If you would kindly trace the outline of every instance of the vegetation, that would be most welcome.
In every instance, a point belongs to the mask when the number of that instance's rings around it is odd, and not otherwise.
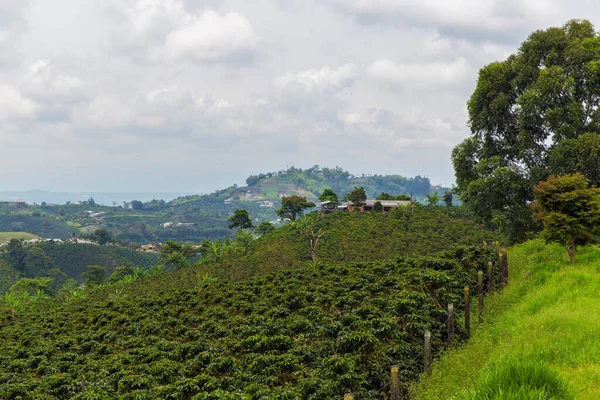
[[[28,233],[24,232],[0,232],[0,244],[3,243],[7,242],[13,239],[21,240],[40,239],[40,237],[33,234]]]
[[[532,207],[535,211],[534,218],[541,222],[543,226],[542,236],[548,242],[556,242],[564,246],[572,262],[576,263],[576,246],[587,244],[595,240],[600,220],[600,189],[590,188],[589,183],[582,174],[551,176],[545,181],[541,182],[533,188],[536,202]]]
[[[364,205],[367,199],[367,195],[365,191],[364,187],[355,187],[354,190],[353,190],[346,195],[346,198],[348,202],[357,207]]]
[[[435,332],[435,344],[443,343],[446,317],[441,305],[450,302],[460,303],[463,285],[474,285],[476,267],[496,257],[492,250],[479,247],[459,248],[436,257],[420,258],[403,257],[393,261],[307,267],[296,271],[284,271],[236,282],[221,279],[198,269],[185,269],[115,288],[86,289],[79,298],[65,302],[66,297],[40,305],[37,312],[7,310],[0,317],[0,343],[4,350],[0,356],[0,398],[155,398],[217,399],[228,398],[301,398],[312,399],[335,398],[350,390],[362,398],[377,398],[387,382],[389,364],[400,363],[405,367],[402,377],[404,383],[417,376],[420,366],[422,331],[427,328]]]
[[[589,179],[596,179],[596,168],[592,165],[600,126],[600,110],[596,106],[600,99],[600,81],[597,77],[600,70],[600,38],[589,21],[572,20],[562,27],[533,32],[516,53],[503,61],[490,64],[480,70],[476,89],[468,103],[469,120],[472,136],[457,146],[452,153],[458,191],[462,200],[469,205],[481,220],[495,223],[514,241],[521,241],[529,237],[532,230],[531,212],[527,205],[533,200],[533,186],[553,173],[562,172],[590,174]]]
[[[293,195],[291,196],[286,196],[282,197],[281,202],[281,208],[276,211],[277,215],[278,215],[282,218],[288,218],[293,221],[302,216],[305,210],[309,208],[315,207],[315,203],[307,201],[306,197]]]
[[[158,263],[158,255],[154,253],[144,253],[118,246],[102,246],[79,243],[53,243],[47,242],[26,246],[17,240],[13,240],[0,255],[0,296],[22,277],[51,277],[54,281],[52,287],[56,290],[70,279],[79,282],[83,282],[82,275],[90,265],[98,265],[106,269],[109,275],[119,266],[129,265],[142,267],[147,269]]]
[[[435,364],[431,376],[422,378],[421,382],[412,388],[412,398],[419,400],[428,399],[449,399],[460,392],[468,397],[483,381],[487,379],[496,362],[504,363],[505,359],[521,360],[524,364],[546,365],[540,369],[557,371],[562,380],[569,383],[581,400],[600,398],[600,387],[597,383],[600,376],[600,347],[596,341],[581,339],[593,336],[600,328],[600,308],[596,301],[600,278],[598,266],[600,262],[600,247],[588,246],[581,248],[577,265],[573,267],[560,244],[546,244],[541,240],[534,240],[509,249],[510,277],[509,283],[502,293],[487,298],[484,311],[484,323],[472,325],[472,337],[466,344],[443,354]],[[532,398],[553,398],[537,396]],[[550,375],[549,380],[557,381]]]
[[[249,229],[253,228],[252,222],[250,218],[247,210],[243,209],[239,209],[234,212],[234,215],[229,218],[230,223],[228,227],[231,229],[237,228],[244,229]]]
[[[347,193],[355,186],[362,186],[371,199],[381,192],[396,193],[414,193],[417,198],[430,190],[430,180],[423,177],[408,178],[398,175],[367,175],[355,176],[338,167],[332,169],[316,166],[306,169],[294,168],[248,177],[248,186],[239,187],[234,185],[210,194],[180,197],[169,202],[158,200],[143,202],[136,200],[119,205],[102,206],[91,200],[75,204],[57,205],[43,204],[39,206],[15,205],[0,201],[0,232],[26,232],[47,238],[70,238],[74,235],[90,236],[102,228],[109,234],[110,242],[131,243],[163,243],[169,240],[198,243],[207,240],[211,241],[232,238],[235,234],[228,227],[236,210],[246,210],[251,221],[274,222],[277,218],[276,210],[281,206],[281,196],[294,196],[305,197],[308,202],[314,202],[326,189],[334,193]]]
[[[427,207],[417,206],[413,215],[408,209],[401,209],[388,215],[373,212],[355,213],[310,214],[295,222],[280,228],[252,242],[247,256],[231,257],[218,256],[212,259],[220,262],[209,269],[211,273],[236,279],[246,278],[259,273],[265,273],[285,269],[301,268],[313,259],[311,241],[317,238],[303,232],[307,225],[316,233],[322,231],[316,252],[316,257],[321,263],[330,264],[342,262],[365,262],[381,260],[404,255],[431,255],[446,250],[454,245],[467,245],[475,243],[505,241],[501,235],[485,229],[467,218],[472,215],[466,209],[459,207]]]

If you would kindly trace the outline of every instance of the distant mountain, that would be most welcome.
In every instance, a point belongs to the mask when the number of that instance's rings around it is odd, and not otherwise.
[[[291,167],[285,170],[248,176],[245,187],[234,185],[207,195],[191,195],[179,197],[169,201],[157,200],[156,193],[148,197],[131,197],[123,202],[108,203],[107,198],[95,193],[88,193],[79,201],[66,205],[51,204],[51,199],[42,197],[45,192],[35,191],[38,206],[0,204],[0,231],[23,231],[46,237],[58,237],[71,236],[72,232],[90,233],[99,228],[106,228],[118,239],[129,242],[145,243],[172,240],[195,242],[220,239],[232,235],[227,219],[238,209],[247,209],[255,224],[265,221],[274,221],[278,218],[275,212],[280,206],[282,196],[299,195],[315,201],[325,188],[331,188],[341,198],[356,187],[364,187],[369,198],[374,198],[383,191],[393,195],[404,194],[413,194],[415,200],[422,201],[424,194],[433,191],[443,192],[449,188],[433,187],[428,178],[419,176],[409,178],[399,175],[353,175],[339,167],[333,168],[314,167],[306,169]],[[95,201],[89,200],[90,195]]]
[[[182,195],[181,193],[159,192],[143,192],[145,193],[136,192],[58,192],[39,190],[31,190],[27,191],[0,191],[0,201],[17,201],[22,200],[30,204],[41,204],[42,202],[49,203],[64,204],[68,202],[77,202],[86,201],[90,198],[94,199],[97,204],[110,205],[114,203],[118,205],[136,199],[142,201],[149,201],[153,199],[163,199],[168,201]]]

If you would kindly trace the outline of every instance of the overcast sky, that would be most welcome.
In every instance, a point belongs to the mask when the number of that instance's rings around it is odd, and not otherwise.
[[[571,18],[592,18],[600,9],[595,1],[517,0],[0,0],[0,190],[55,190],[208,192],[244,181],[248,175],[291,167],[340,166],[354,173],[425,175],[434,183],[453,184],[450,149],[468,135],[466,103],[475,86],[478,69],[488,63],[508,57],[533,30],[562,25]]]

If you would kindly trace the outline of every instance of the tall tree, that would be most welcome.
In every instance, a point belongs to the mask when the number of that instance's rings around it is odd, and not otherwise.
[[[365,204],[367,197],[364,187],[355,187],[353,191],[352,191],[346,195],[347,200],[352,203],[353,206],[359,207]]]
[[[303,215],[305,209],[315,207],[315,203],[307,201],[306,197],[294,195],[282,197],[282,204],[280,209],[276,210],[277,215],[278,215],[282,218],[288,218],[293,221],[294,221],[299,217]]]
[[[572,262],[576,263],[576,246],[592,242],[600,230],[600,189],[590,187],[589,181],[581,174],[558,176],[554,175],[534,186],[534,194],[536,202],[533,204],[534,218],[543,224],[542,236],[549,242],[557,242],[564,246]]]
[[[335,202],[333,203],[337,203],[339,202],[337,194],[331,189],[327,187],[322,193],[319,198],[319,201],[323,202],[328,201]]]
[[[251,232],[243,229],[242,229],[236,234],[235,239],[235,241],[238,246],[243,250],[243,254],[246,255],[251,244],[254,239],[254,238]]]
[[[446,206],[451,207],[453,204],[453,195],[451,191],[446,191],[443,196],[443,200],[446,205]]]
[[[263,222],[259,224],[257,228],[257,233],[263,236],[275,230],[275,228],[272,223],[268,222]]]
[[[454,149],[452,155],[459,195],[481,220],[495,222],[515,241],[524,239],[531,226],[531,215],[528,205],[533,199],[533,185],[550,175],[549,162],[550,156],[557,145],[566,140],[574,139],[585,133],[600,133],[600,38],[589,21],[572,20],[562,27],[536,31],[522,44],[518,52],[505,60],[487,65],[480,70],[476,88],[468,103],[469,123],[472,135]]]
[[[104,281],[106,277],[106,270],[104,267],[96,265],[91,265],[87,267],[87,271],[82,274],[82,276],[86,284],[91,285],[101,285]]]
[[[237,228],[244,229],[249,229],[253,228],[252,222],[250,218],[247,210],[243,209],[236,209],[233,215],[228,219],[231,223],[227,226],[231,229]]]
[[[17,239],[11,239],[7,245],[6,250],[8,261],[12,267],[18,270],[23,271],[25,270],[24,260],[27,254],[27,250],[23,246],[22,241]]]

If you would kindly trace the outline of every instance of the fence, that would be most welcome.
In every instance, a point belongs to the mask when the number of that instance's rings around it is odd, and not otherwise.
[[[477,271],[477,280],[478,316],[478,322],[482,323],[483,319],[484,297],[486,293],[490,294],[494,291],[493,264],[490,260],[487,266],[487,284],[484,290],[484,274],[482,270]],[[390,371],[389,396],[389,400],[402,400],[402,394],[399,373],[399,367],[396,365],[392,365]],[[423,353],[423,373],[430,374],[433,360],[432,341],[432,334],[429,330],[424,332]],[[506,249],[500,249],[496,241],[496,247],[498,251],[498,279],[499,287],[503,288],[508,281],[508,261]],[[470,337],[471,329],[471,320],[470,287],[464,287],[464,326],[467,337]],[[455,313],[453,304],[448,304],[447,309],[448,316],[447,323],[447,345],[451,347],[455,339]],[[359,400],[351,393],[346,393],[343,398],[345,400]],[[483,242],[484,248],[487,244]]]

